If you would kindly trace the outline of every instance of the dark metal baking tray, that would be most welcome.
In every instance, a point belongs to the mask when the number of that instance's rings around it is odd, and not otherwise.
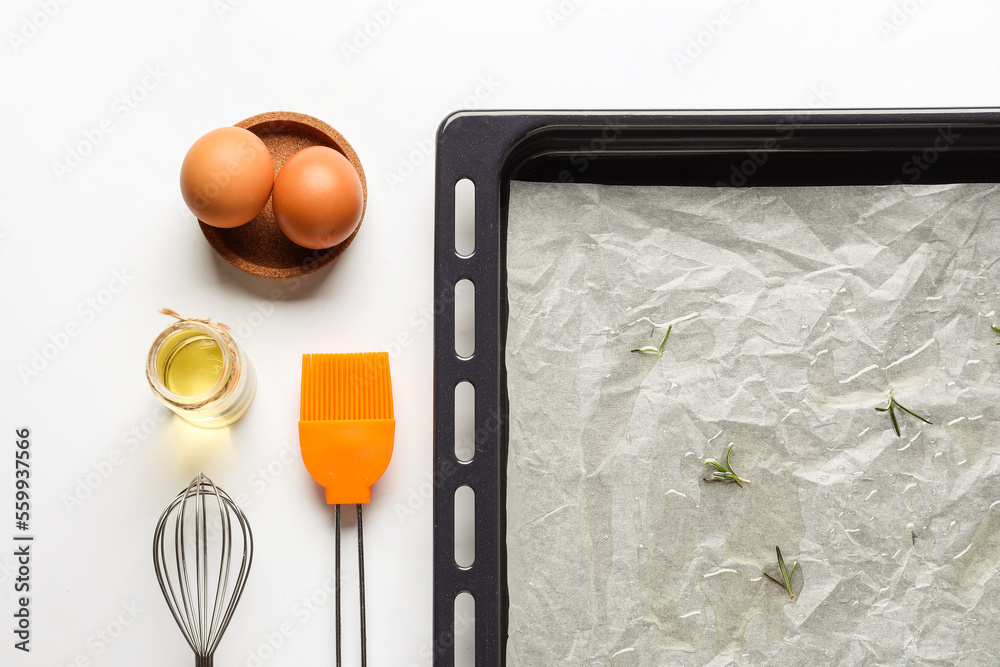
[[[760,186],[1000,182],[1000,111],[989,109],[935,109],[931,110],[724,111],[460,111],[446,117],[437,134],[435,223],[434,434],[434,542],[433,665],[442,667],[455,665],[454,601],[461,592],[470,592],[475,600],[475,664],[479,667],[504,665],[507,630],[506,514],[507,396],[504,357],[507,317],[505,257],[509,182],[513,180],[649,185]],[[470,568],[459,567],[454,559],[455,491],[466,484],[475,491],[475,559]],[[456,459],[454,443],[454,390],[464,380],[475,386],[475,456],[466,464]],[[454,285],[465,278],[475,285],[475,353],[468,359],[455,353]],[[455,247],[455,184],[466,177],[475,183],[475,252],[469,257],[458,256]]]

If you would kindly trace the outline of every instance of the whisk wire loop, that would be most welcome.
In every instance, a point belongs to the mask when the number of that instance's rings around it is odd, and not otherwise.
[[[230,621],[245,587],[253,557],[253,535],[245,515],[226,492],[218,487],[205,474],[199,474],[168,506],[161,516],[154,533],[153,556],[158,582],[171,614],[196,657],[196,667],[211,667],[213,655]],[[239,566],[234,575],[234,522],[242,548]]]

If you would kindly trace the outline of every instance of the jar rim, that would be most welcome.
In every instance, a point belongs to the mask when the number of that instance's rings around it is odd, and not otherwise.
[[[200,322],[185,320],[174,323],[161,332],[151,346],[147,358],[146,371],[147,377],[155,392],[166,400],[180,407],[199,405],[209,403],[222,397],[229,384],[229,379],[233,372],[235,358],[232,352],[231,343],[222,336],[229,336],[213,326]],[[169,338],[178,333],[193,330],[207,334],[220,348],[223,359],[223,367],[219,377],[211,387],[200,394],[191,396],[175,394],[166,387],[157,369],[157,358],[162,347]]]

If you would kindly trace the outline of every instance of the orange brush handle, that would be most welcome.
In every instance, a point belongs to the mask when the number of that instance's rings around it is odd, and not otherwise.
[[[389,464],[393,450],[395,419],[374,420],[299,421],[300,444],[303,460],[310,475],[326,489],[327,504],[358,504],[369,503],[371,496],[371,486],[383,475]]]

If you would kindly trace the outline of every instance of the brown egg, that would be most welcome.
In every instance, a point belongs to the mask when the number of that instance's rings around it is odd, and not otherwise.
[[[236,227],[252,220],[266,206],[274,181],[274,166],[271,154],[261,139],[246,129],[235,127],[224,127],[209,132],[196,141],[186,155],[181,168],[180,183],[184,201],[197,218],[208,225],[224,228]]]
[[[322,146],[312,146],[297,152],[288,159],[279,171],[274,184],[272,203],[276,222],[284,234],[297,245],[312,249],[324,249],[337,245],[350,237],[360,222],[364,208],[364,197],[360,178],[349,160],[335,149]]]

